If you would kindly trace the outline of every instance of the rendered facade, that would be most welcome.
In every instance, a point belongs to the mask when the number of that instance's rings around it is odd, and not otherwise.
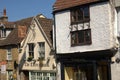
[[[54,41],[56,53],[57,65],[57,79],[60,80],[119,80],[119,72],[120,72],[119,68],[120,64],[118,63],[119,61],[120,60],[116,58],[116,55],[119,55],[119,41],[118,37],[119,32],[118,28],[120,27],[119,24],[119,5],[116,10],[115,1],[116,0],[83,0],[85,1],[79,0],[74,0],[76,1],[70,0],[56,0],[55,4],[53,5],[54,25]],[[118,62],[115,61],[118,60]]]

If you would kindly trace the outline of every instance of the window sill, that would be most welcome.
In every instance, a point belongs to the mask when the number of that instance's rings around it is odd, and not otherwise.
[[[71,47],[82,46],[87,45],[91,45],[93,43],[91,42],[88,42],[86,43],[75,44],[71,44]]]
[[[86,19],[84,20],[72,22],[71,21],[71,25],[83,23],[90,22],[90,19]]]

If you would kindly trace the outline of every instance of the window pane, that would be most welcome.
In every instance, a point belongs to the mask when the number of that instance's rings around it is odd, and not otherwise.
[[[108,80],[107,77],[107,66],[99,66],[97,71],[98,73],[98,80]]]
[[[45,42],[40,42],[39,45],[39,49],[38,54],[39,52],[39,57],[44,59],[45,57]]]
[[[77,20],[76,14],[76,10],[72,10],[71,13],[71,22],[76,22]]]
[[[71,35],[71,43],[72,45],[77,44],[77,37],[76,32],[72,32]]]
[[[83,11],[84,9],[83,13],[84,11],[84,19],[89,19],[89,7],[84,7]]]
[[[83,8],[79,8],[81,9],[78,9],[76,17],[77,16],[78,17],[78,21],[84,20],[83,19]]]
[[[91,42],[91,30],[86,30],[85,33],[85,42]]]
[[[84,31],[79,31],[78,34],[78,39],[79,43],[84,43]]]
[[[28,43],[29,49],[29,56],[34,57],[34,45],[35,44],[31,43],[29,45]]]

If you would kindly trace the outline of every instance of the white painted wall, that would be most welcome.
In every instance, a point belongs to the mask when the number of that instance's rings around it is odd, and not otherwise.
[[[113,27],[114,25],[112,17],[113,14],[112,13],[110,5],[108,2],[104,2],[104,3],[95,4],[90,6],[90,26],[92,34],[92,44],[90,45],[85,45],[73,47],[71,47],[70,32],[70,26],[71,28],[70,21],[70,12],[69,10],[56,13],[55,15],[56,25],[56,41],[57,51],[58,55],[60,53],[70,53],[77,52],[94,51],[99,50],[112,49],[110,48],[114,47],[114,43],[116,43],[116,39],[114,37],[114,27]],[[80,23],[79,26],[81,25]]]

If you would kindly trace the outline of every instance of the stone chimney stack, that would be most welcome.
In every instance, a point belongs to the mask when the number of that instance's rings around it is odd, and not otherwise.
[[[8,18],[6,14],[6,8],[4,8],[3,13],[3,14],[0,18],[0,22],[4,22],[8,21]]]

